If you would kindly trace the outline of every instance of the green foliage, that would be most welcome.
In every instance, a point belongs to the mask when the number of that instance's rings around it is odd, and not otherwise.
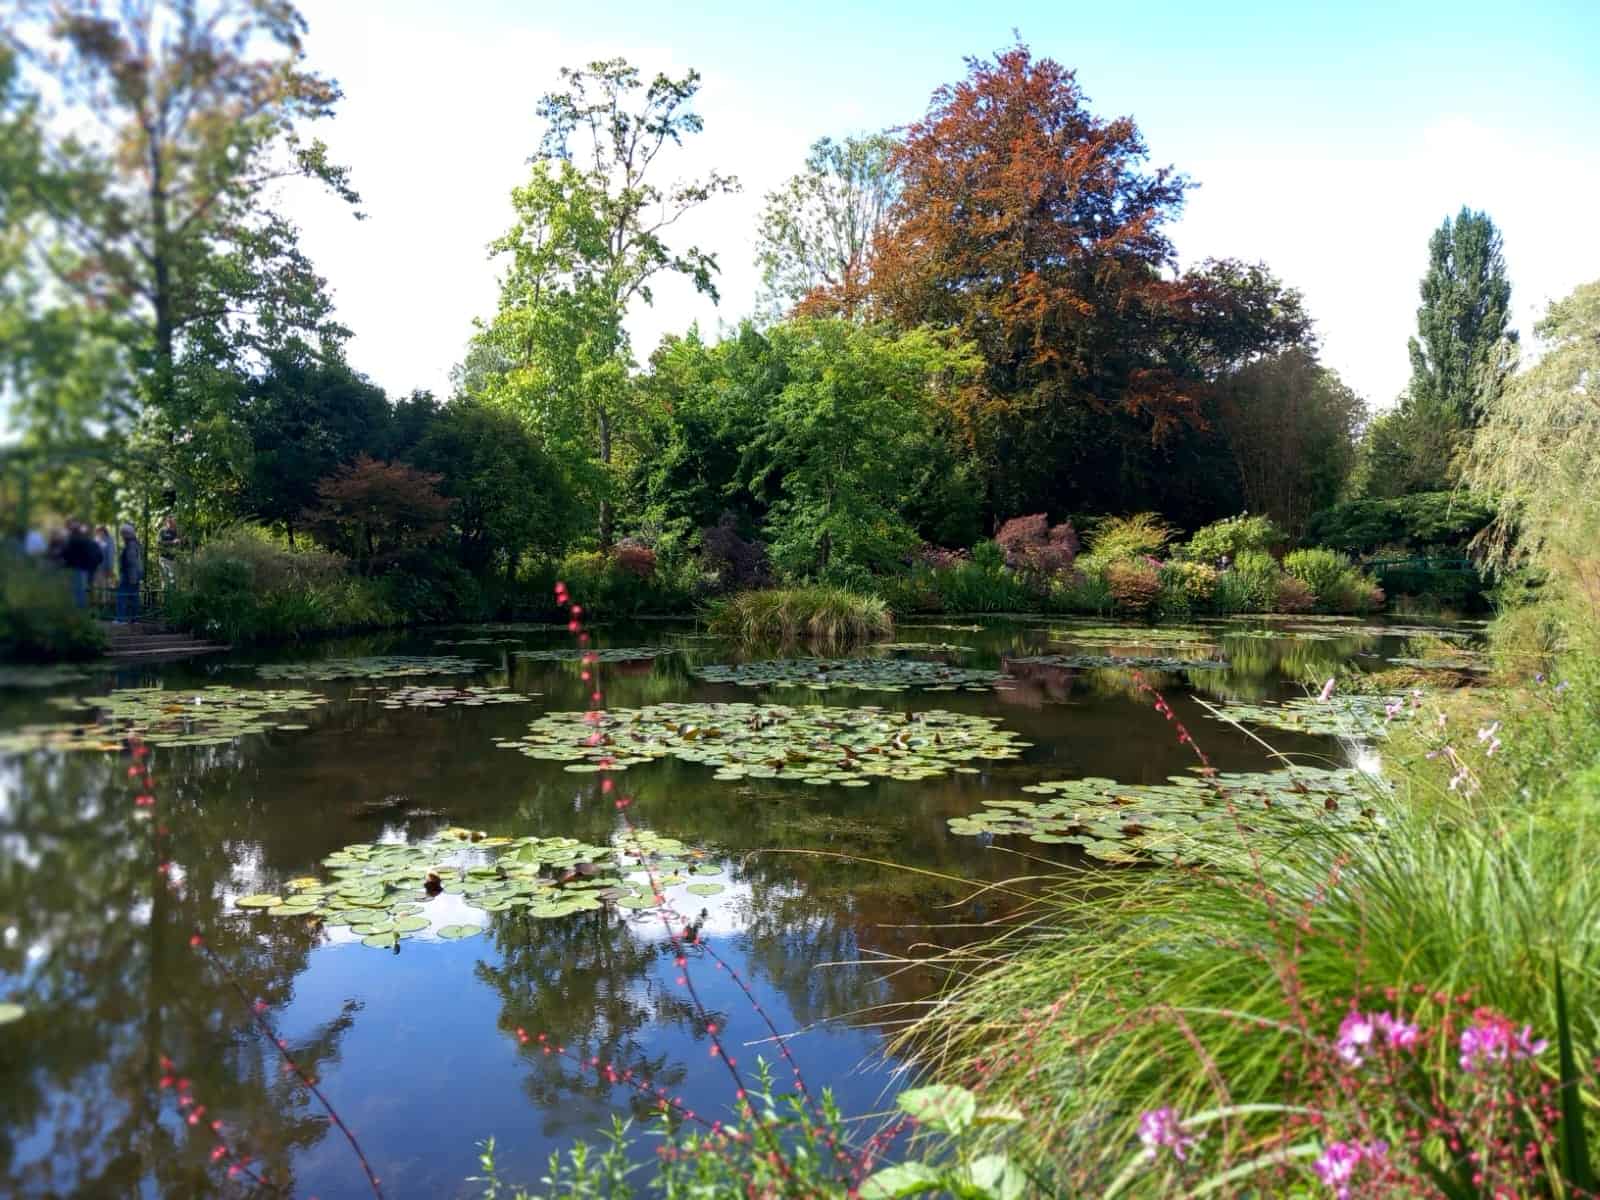
[[[1284,544],[1287,537],[1271,518],[1263,515],[1241,514],[1214,522],[1199,529],[1182,548],[1182,556],[1191,562],[1213,564],[1225,556],[1233,560],[1246,551],[1270,552]]]
[[[900,511],[926,462],[927,434],[941,389],[959,384],[976,366],[967,350],[928,330],[895,335],[838,320],[817,320],[775,327],[769,336],[785,367],[785,382],[769,415],[770,472],[782,478],[781,492],[770,510],[768,526],[774,562],[793,577],[802,578],[846,568],[878,570],[894,567],[919,539]]]
[[[1336,505],[1314,514],[1307,525],[1306,536],[1313,543],[1349,553],[1364,553],[1387,547],[1412,551],[1463,551],[1469,542],[1494,519],[1494,509],[1481,498],[1462,492],[1427,492],[1386,499],[1357,500]]]
[[[511,414],[465,397],[446,405],[426,429],[409,459],[415,466],[438,476],[440,493],[454,502],[450,514],[460,564],[478,575],[497,568],[510,578],[525,552],[542,557],[560,554],[575,534],[580,513],[573,501],[573,485],[557,460],[538,443],[523,422]]]
[[[659,559],[654,570],[644,576],[619,561],[618,547],[608,551],[581,551],[568,554],[557,563],[544,565],[536,574],[536,584],[530,589],[534,595],[549,596],[557,579],[565,582],[572,595],[579,597],[586,610],[601,618],[641,614],[687,613],[715,582],[685,553]]]
[[[1236,557],[1231,570],[1221,575],[1218,588],[1219,608],[1224,600],[1230,604],[1230,611],[1251,612],[1270,612],[1275,607],[1278,580],[1282,572],[1276,561],[1267,553],[1259,551],[1244,551]]]
[[[102,652],[106,643],[98,625],[73,603],[66,571],[57,566],[24,560],[7,547],[0,550],[0,660],[29,661],[57,661],[92,657]]]
[[[710,631],[752,645],[809,642],[824,646],[846,646],[889,636],[893,631],[893,620],[886,602],[876,596],[861,595],[825,585],[746,592],[710,604],[707,621]]]
[[[1368,611],[1382,601],[1381,592],[1377,591],[1375,582],[1354,567],[1346,556],[1324,548],[1295,550],[1285,557],[1282,567],[1286,573],[1308,585],[1318,608],[1327,612],[1343,613]]]
[[[1236,1124],[1205,1136],[1207,1165],[1242,1164],[1294,1128],[1293,1107],[1309,1107],[1330,1120],[1350,1100],[1304,1069],[1304,1050],[1328,1046],[1352,1005],[1388,1010],[1427,1029],[1441,1020],[1450,997],[1465,996],[1546,1038],[1572,1037],[1577,1052],[1562,1056],[1561,1075],[1591,1053],[1599,1029],[1591,1006],[1567,1003],[1550,964],[1584,997],[1600,982],[1600,936],[1593,917],[1600,900],[1600,772],[1600,674],[1585,653],[1564,659],[1561,691],[1521,676],[1526,689],[1492,707],[1460,697],[1390,732],[1384,759],[1395,794],[1375,785],[1366,803],[1382,816],[1382,837],[1335,829],[1276,836],[1242,816],[1232,836],[1255,866],[1216,875],[1177,871],[1101,875],[1087,888],[1064,873],[1014,933],[949,957],[952,988],[900,1042],[938,1077],[961,1078],[981,1064],[988,1099],[1031,1104],[1015,1153],[1023,1161],[1060,1162],[1062,1145],[1075,1146],[1072,1195],[1165,1194],[1158,1167],[1124,1178],[1142,1113],[1171,1106],[1184,1119],[1213,1110],[1224,1093]],[[1460,1077],[1454,1035],[1404,1063],[1403,1084],[1446,1095]],[[1574,1148],[1596,1124],[1596,1107],[1586,1081],[1564,1113],[1562,1145]],[[1393,1088],[1364,1114],[1385,1137],[1384,1122],[1411,1120],[1406,1100]],[[1475,732],[1498,719],[1488,739]]]
[[[167,603],[166,618],[176,627],[232,643],[293,641],[316,635],[398,625],[406,621],[406,610],[390,603],[380,582],[352,576],[346,559],[322,550],[302,547],[294,550],[260,530],[238,528],[204,545],[189,561]]]
[[[1251,363],[1218,383],[1217,418],[1236,466],[1249,511],[1268,514],[1292,534],[1298,534],[1310,514],[1337,500],[1357,460],[1357,436],[1366,416],[1363,402],[1333,371],[1320,365],[1309,348],[1297,348]]]
[[[757,235],[757,265],[761,268],[762,292],[758,305],[770,319],[781,319],[802,304],[815,315],[825,312],[850,316],[864,303],[873,245],[898,188],[889,162],[894,140],[885,133],[864,137],[822,138],[811,145],[803,171],[767,196]]]
[[[240,516],[284,528],[290,535],[303,523],[303,511],[316,506],[318,483],[362,453],[383,455],[390,410],[383,390],[341,363],[308,362],[281,356],[262,377],[246,381],[236,402],[249,438],[250,452],[236,508]]]
[[[1471,450],[1468,475],[1475,492],[1496,504],[1498,516],[1491,545],[1494,564],[1501,568],[1531,565],[1586,612],[1591,623],[1600,613],[1600,588],[1596,549],[1600,541],[1600,424],[1595,418],[1600,382],[1600,282],[1594,282],[1553,303],[1536,329],[1546,348],[1537,361],[1520,373],[1490,403]]]
[[[1176,532],[1155,513],[1146,512],[1124,517],[1107,517],[1096,523],[1091,535],[1089,559],[1102,566],[1127,559],[1159,556]]]

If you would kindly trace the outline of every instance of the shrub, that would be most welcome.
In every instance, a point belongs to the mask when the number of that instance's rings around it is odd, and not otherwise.
[[[806,641],[832,646],[843,646],[887,636],[893,633],[893,619],[883,599],[822,585],[743,592],[712,603],[708,611],[708,628],[714,633],[738,639],[747,644],[782,644]]]
[[[1367,553],[1383,545],[1414,551],[1437,549],[1461,550],[1492,522],[1495,514],[1490,506],[1477,497],[1451,492],[1414,494],[1387,500],[1363,500],[1337,505],[1312,515],[1307,527],[1307,541],[1351,553]]]
[[[1242,601],[1233,611],[1258,612],[1271,611],[1276,603],[1279,577],[1283,574],[1277,563],[1269,554],[1259,551],[1245,551],[1236,558],[1232,567],[1222,578],[1230,581],[1229,588],[1232,597]]]
[[[1114,611],[1116,601],[1108,585],[1104,570],[1078,569],[1068,579],[1056,582],[1047,598],[1047,605],[1053,611],[1107,615]]]
[[[1122,561],[1113,563],[1106,568],[1105,575],[1106,585],[1118,610],[1137,615],[1147,613],[1157,602],[1162,590],[1160,573],[1147,562]]]
[[[0,548],[0,660],[36,661],[87,658],[104,651],[104,636],[96,622],[73,603],[67,573],[55,564],[31,562]]]
[[[1183,548],[1184,557],[1193,562],[1212,563],[1226,555],[1231,561],[1247,550],[1268,553],[1285,543],[1287,535],[1267,516],[1241,514],[1201,527]]]
[[[701,534],[700,567],[708,574],[715,576],[717,589],[726,591],[755,589],[768,586],[772,583],[771,565],[765,544],[757,540],[747,540],[739,534],[736,520],[732,513],[724,513],[716,525],[704,529]]]
[[[1079,540],[1070,521],[1051,528],[1044,513],[1010,519],[997,532],[994,542],[1002,552],[1006,566],[1041,585],[1060,574],[1071,569],[1079,548]]]
[[[1303,580],[1291,575],[1285,574],[1278,578],[1275,605],[1276,611],[1287,613],[1303,613],[1312,611],[1316,604],[1316,597],[1311,587]]]
[[[426,586],[426,578],[410,572],[382,579],[353,577],[341,556],[313,548],[293,549],[258,530],[235,529],[204,545],[192,558],[167,601],[166,618],[177,627],[235,643],[291,641],[324,634],[399,625],[418,615],[416,596],[408,593]],[[428,617],[461,610],[452,606]]]
[[[642,580],[648,580],[654,577],[657,565],[656,552],[650,547],[632,538],[623,538],[612,548],[611,557],[617,569]]]
[[[971,561],[971,557],[965,549],[949,549],[924,543],[919,549],[914,559],[916,564],[942,570],[952,568],[962,563]]]
[[[1203,562],[1174,561],[1167,564],[1162,571],[1164,585],[1170,580],[1183,594],[1191,604],[1202,605],[1210,601],[1216,589],[1219,573],[1215,568]]]
[[[1127,559],[1157,556],[1171,540],[1175,531],[1156,514],[1147,512],[1125,517],[1109,517],[1101,519],[1095,527],[1090,547],[1092,557],[1099,563],[1106,564]]]
[[[1031,608],[1036,602],[1036,593],[1018,576],[1008,571],[1002,566],[979,561],[975,554],[974,561],[958,564],[948,570],[935,572],[933,578],[943,611],[950,613],[1016,612]],[[991,547],[994,543],[981,543]]]
[[[1286,573],[1304,582],[1314,594],[1317,607],[1325,611],[1340,613],[1367,612],[1382,604],[1384,596],[1374,581],[1352,566],[1345,555],[1323,548],[1296,550],[1285,557],[1283,566]]]

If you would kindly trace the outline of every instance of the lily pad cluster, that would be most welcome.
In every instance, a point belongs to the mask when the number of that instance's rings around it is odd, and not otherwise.
[[[93,713],[86,721],[53,725],[30,725],[0,737],[0,751],[17,752],[35,749],[116,751],[130,734],[156,747],[224,745],[237,737],[277,729],[293,731],[309,728],[305,724],[279,721],[280,716],[326,704],[327,698],[317,693],[294,690],[240,689],[221,685],[192,690],[153,688],[121,689],[94,698],[54,698],[51,705],[67,711]]]
[[[961,835],[1023,836],[1036,843],[1073,845],[1102,862],[1132,862],[1144,857],[1193,860],[1234,856],[1242,846],[1241,837],[1370,825],[1376,780],[1356,770],[1293,769],[1268,772],[1173,776],[1160,785],[1127,785],[1096,777],[1042,783],[1021,789],[1042,799],[993,799],[976,813],[947,820],[951,832]]]
[[[1265,726],[1286,731],[1322,736],[1353,737],[1382,737],[1390,720],[1405,719],[1413,709],[1401,696],[1351,694],[1331,696],[1327,701],[1314,697],[1295,698],[1278,704],[1227,703],[1208,707],[1209,716],[1229,722]]]
[[[366,698],[382,708],[393,710],[405,708],[439,708],[452,705],[471,707],[531,702],[534,697],[499,687],[471,685],[464,687],[418,684],[386,689],[354,689],[359,692],[369,690],[374,693]]]
[[[962,668],[939,662],[910,659],[878,658],[831,659],[825,657],[755,661],[733,665],[704,665],[693,668],[692,673],[706,682],[752,687],[797,686],[819,691],[839,687],[892,692],[915,688],[949,691],[964,688],[971,691],[988,691],[1004,677],[999,671]]]
[[[871,649],[875,651],[898,653],[916,652],[923,653],[970,653],[974,648],[970,646],[951,643],[917,642],[888,642],[872,644]]]
[[[347,846],[323,859],[327,877],[307,876],[289,881],[280,892],[237,896],[233,905],[242,911],[315,921],[325,926],[346,926],[368,946],[384,949],[425,932],[449,941],[481,933],[484,922],[460,920],[462,908],[488,913],[516,911],[538,919],[554,919],[613,906],[624,909],[658,908],[663,889],[689,883],[691,877],[720,875],[722,869],[679,841],[643,830],[606,847],[567,837],[493,837],[454,826],[421,843],[366,843]],[[685,887],[693,895],[711,895],[723,890],[722,885],[702,881]]]
[[[566,762],[572,772],[616,771],[666,757],[715,767],[717,779],[792,779],[818,785],[865,787],[874,779],[919,780],[951,772],[978,773],[975,762],[1015,759],[1028,745],[993,718],[942,711],[892,712],[873,706],[854,708],[794,707],[740,703],[668,703],[637,709],[614,709],[594,715],[578,712],[550,713],[531,723],[528,735],[495,743],[537,759]]]
[[[1009,664],[1038,665],[1071,668],[1122,669],[1141,669],[1171,671],[1205,669],[1227,669],[1231,664],[1224,658],[1193,659],[1156,656],[1077,655],[1047,654],[1035,656],[1012,657],[1007,660]]]
[[[513,657],[531,661],[588,661],[602,663],[644,661],[677,652],[672,646],[652,646],[593,649],[569,648],[513,651]]]
[[[257,665],[256,672],[261,678],[290,680],[329,681],[351,678],[374,679],[413,677],[440,674],[467,674],[482,672],[486,668],[482,661],[454,656],[428,656],[384,655],[386,656],[335,657],[312,662],[269,664]]]
[[[1115,626],[1099,625],[1077,626],[1051,626],[1047,633],[1051,640],[1074,644],[1097,645],[1163,646],[1174,645],[1210,644],[1216,640],[1216,632],[1190,627],[1158,626]]]

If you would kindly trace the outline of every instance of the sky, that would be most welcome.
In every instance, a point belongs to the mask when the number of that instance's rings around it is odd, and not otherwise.
[[[706,125],[663,169],[676,178],[715,168],[738,175],[744,192],[716,200],[680,223],[678,237],[718,255],[720,304],[671,283],[629,315],[636,356],[643,361],[664,333],[731,324],[752,311],[758,281],[753,238],[764,195],[798,170],[813,139],[890,128],[921,117],[935,88],[963,77],[966,56],[988,56],[1020,36],[1035,52],[1073,67],[1095,113],[1136,119],[1155,165],[1172,165],[1198,183],[1170,233],[1185,266],[1215,255],[1262,261],[1306,297],[1327,363],[1375,407],[1390,405],[1408,378],[1407,349],[1430,232],[1464,204],[1488,212],[1503,231],[1516,323],[1526,339],[1547,302],[1600,275],[1600,0],[1502,2],[1154,0],[1092,5],[1076,0],[1024,0],[1011,4],[812,1],[806,4],[494,0],[302,0],[310,65],[339,81],[346,95],[336,119],[315,128],[353,172],[366,220],[326,197],[293,191],[282,197],[353,336],[350,362],[394,394],[425,387],[444,394],[476,319],[493,316],[498,283],[486,246],[510,225],[509,197],[543,131],[534,108],[564,66],[623,55],[649,73],[697,68],[705,79],[696,105]]]

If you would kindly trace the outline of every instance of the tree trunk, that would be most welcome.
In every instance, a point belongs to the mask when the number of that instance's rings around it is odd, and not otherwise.
[[[605,486],[609,488],[612,456],[610,419],[606,410],[602,407],[598,413],[598,428],[599,458],[605,470]],[[602,551],[609,549],[612,543],[613,533],[613,512],[609,496],[602,496],[599,507],[599,544]]]

